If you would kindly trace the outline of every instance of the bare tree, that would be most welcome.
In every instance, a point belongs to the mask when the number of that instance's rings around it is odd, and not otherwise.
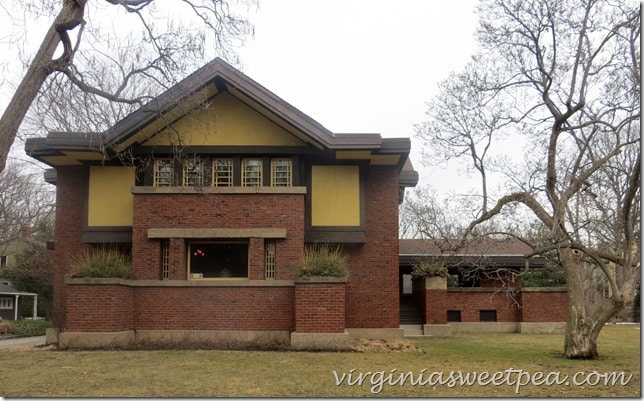
[[[23,237],[27,234],[38,234],[35,230],[47,228],[47,223],[52,220],[54,211],[54,196],[53,187],[43,182],[40,177],[40,173],[30,172],[28,168],[19,164],[10,164],[0,175],[0,245],[13,239]]]
[[[633,300],[640,274],[640,118],[640,14],[636,4],[625,1],[519,1],[483,0],[479,6],[480,22],[478,37],[482,48],[472,68],[480,72],[465,75],[476,79],[451,76],[453,83],[442,88],[463,86],[464,93],[476,94],[487,102],[475,102],[469,97],[453,102],[446,101],[453,94],[442,92],[435,101],[445,109],[458,108],[465,121],[484,120],[485,150],[503,135],[524,135],[530,145],[520,165],[505,164],[502,171],[508,178],[507,191],[494,198],[483,188],[481,214],[471,222],[467,231],[475,230],[480,224],[498,220],[511,211],[529,212],[540,223],[547,234],[547,242],[533,245],[536,253],[554,252],[563,269],[568,289],[568,321],[564,349],[566,358],[588,359],[598,357],[597,338],[604,324]],[[471,130],[453,126],[456,112],[444,115],[430,112],[431,123],[420,126],[418,132],[421,138],[442,138],[446,131],[461,144],[475,143]],[[453,156],[464,156],[474,161],[476,169],[483,174],[477,163],[485,162],[474,145]],[[592,284],[599,275],[611,288],[606,299],[596,297],[597,287]],[[522,233],[507,229],[507,233],[530,242]],[[491,125],[485,121],[499,121],[503,124]]]
[[[235,45],[251,31],[248,20],[235,16],[228,0],[176,0],[169,3],[151,0],[47,0],[35,3],[24,0],[15,0],[12,7],[34,16],[50,15],[54,18],[36,54],[27,62],[28,67],[10,102],[0,118],[0,172],[5,167],[9,150],[28,111],[40,94],[60,89],[57,94],[68,94],[73,87],[96,103],[140,106],[162,90],[174,84],[201,63],[208,47],[215,48],[222,56],[233,57]],[[0,11],[16,18],[19,13],[0,7]],[[121,113],[114,113],[104,122],[109,125]],[[93,123],[103,122],[100,115]],[[18,46],[21,39],[13,38]],[[106,74],[114,79],[104,80]],[[21,56],[22,50],[14,56]]]

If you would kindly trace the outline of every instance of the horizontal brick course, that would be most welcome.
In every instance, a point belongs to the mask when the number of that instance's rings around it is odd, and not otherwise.
[[[346,283],[319,283],[311,282],[309,283],[296,283],[295,288],[295,331],[299,333],[343,333],[345,328],[345,295]]]
[[[567,320],[567,306],[568,308],[567,293],[564,289],[557,291],[521,291],[521,298],[522,307],[521,312],[521,321],[526,322],[554,322]]]
[[[128,330],[221,330],[291,331],[295,328],[293,307],[294,291],[293,286],[279,287],[233,287],[215,286],[181,287],[133,286],[114,284],[67,284],[67,311],[68,321],[67,330],[73,332],[114,332]]]

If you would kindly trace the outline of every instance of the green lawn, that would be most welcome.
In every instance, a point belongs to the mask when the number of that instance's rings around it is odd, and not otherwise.
[[[286,396],[344,397],[377,395],[387,397],[494,397],[499,396],[522,397],[640,396],[640,326],[607,326],[602,332],[599,343],[600,359],[593,361],[572,361],[561,358],[563,335],[495,334],[463,335],[447,338],[433,338],[415,342],[423,353],[364,353],[213,351],[108,351],[0,350],[0,397],[253,397]],[[490,374],[479,384],[466,385],[449,379],[450,372],[466,374]],[[627,384],[604,385],[604,376],[614,372]],[[531,378],[543,382],[538,385],[519,386],[517,394],[517,380],[524,382]],[[404,385],[398,384],[401,373],[410,375]],[[568,383],[558,385],[544,383],[555,378]],[[573,383],[573,378],[589,380],[582,385]],[[496,386],[491,377],[499,371]],[[363,374],[362,386],[358,384],[359,373]],[[343,374],[347,374],[341,384],[336,384]],[[443,384],[438,383],[440,374],[444,380]],[[352,385],[347,384],[349,372]]]

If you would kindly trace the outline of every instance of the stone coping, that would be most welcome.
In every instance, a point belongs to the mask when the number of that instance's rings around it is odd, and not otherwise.
[[[168,238],[189,238],[193,239],[232,238],[287,238],[287,228],[262,228],[230,229],[221,228],[209,229],[181,228],[150,228],[148,231],[148,239],[159,238],[163,239]]]
[[[506,288],[484,287],[473,287],[469,288],[457,287],[448,287],[447,290],[448,292],[471,293],[488,293],[499,292],[503,293],[510,292],[567,292],[567,287],[516,287]]]
[[[520,289],[523,292],[567,292],[567,288],[565,287],[524,287]]]
[[[484,287],[470,287],[466,288],[462,287],[448,287],[446,292],[469,293],[501,293],[514,292],[518,292],[522,289],[520,287],[512,288],[506,288]]]
[[[307,194],[306,186],[279,187],[271,187],[267,186],[255,187],[238,187],[234,186],[228,187],[213,187],[209,186],[197,187],[182,187],[184,186],[168,187],[140,186],[133,186],[131,189],[132,194],[149,195],[164,195],[187,194],[282,194],[286,195],[295,194]]]
[[[328,283],[348,283],[348,277],[336,277],[316,276],[305,278],[296,278],[294,281],[295,284],[307,284]]]
[[[72,285],[117,285],[133,287],[290,287],[294,286],[294,282],[289,280],[259,280],[237,279],[216,279],[210,280],[206,279],[194,280],[131,280],[115,278],[68,278],[65,278],[65,284]]]

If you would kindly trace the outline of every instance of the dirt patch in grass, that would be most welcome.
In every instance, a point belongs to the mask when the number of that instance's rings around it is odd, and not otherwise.
[[[387,340],[383,339],[373,340],[359,339],[361,340],[354,340],[351,345],[351,350],[355,352],[404,352],[423,353],[422,349],[416,347],[414,342],[407,340],[403,340],[399,339],[395,340]]]
[[[44,345],[42,346],[17,346],[12,348],[11,350],[17,352],[33,352],[50,351],[54,351],[58,350],[58,347],[54,345]]]

